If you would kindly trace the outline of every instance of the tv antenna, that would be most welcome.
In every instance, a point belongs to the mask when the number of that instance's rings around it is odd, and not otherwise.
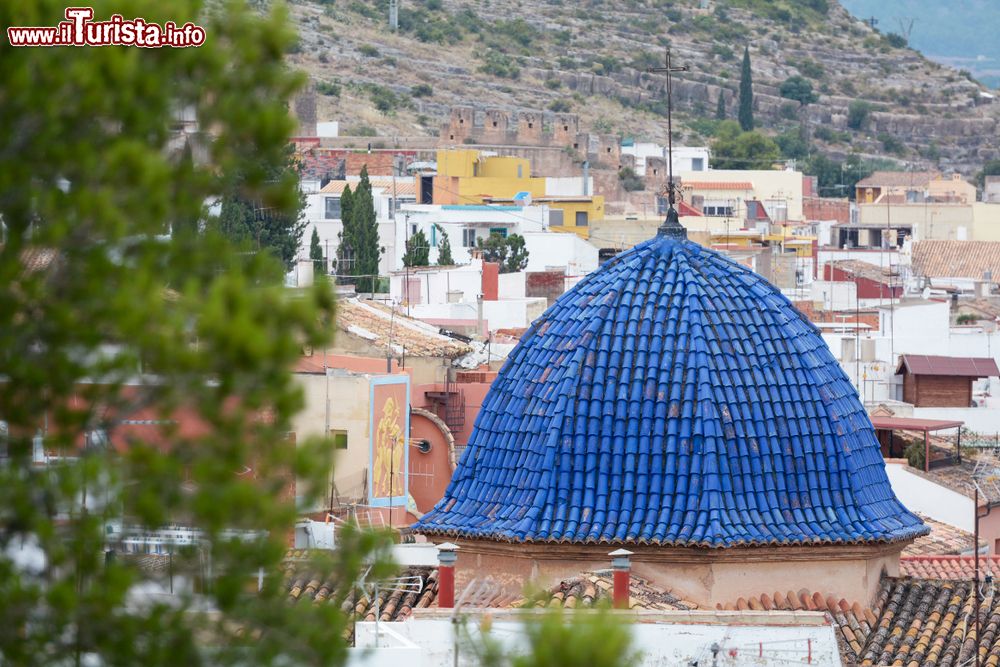
[[[386,579],[381,581],[377,580],[370,584],[370,596],[374,603],[375,629],[375,648],[379,648],[381,607],[380,594],[384,591],[418,595],[424,590],[424,581],[422,576],[413,575]],[[367,577],[371,570],[370,566],[358,581],[357,586],[364,595],[369,595],[369,586],[366,581]]]

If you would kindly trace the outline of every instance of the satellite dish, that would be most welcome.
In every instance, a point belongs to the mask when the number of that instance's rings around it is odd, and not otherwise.
[[[929,299],[931,292],[931,291],[929,287],[925,287],[922,291],[922,298],[925,300]]]

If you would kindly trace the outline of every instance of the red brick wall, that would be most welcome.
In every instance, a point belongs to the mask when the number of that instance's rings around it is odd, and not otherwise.
[[[799,301],[794,303],[797,309],[801,312],[811,321],[815,323],[853,323],[858,322],[870,326],[872,331],[878,331],[879,325],[879,316],[877,312],[863,311],[858,315],[851,311],[834,311],[816,310],[811,301]]]
[[[824,268],[824,279],[831,281],[852,282],[857,284],[857,298],[868,299],[894,297],[902,297],[903,287],[899,285],[889,286],[866,278],[856,277],[852,273],[846,272],[830,264],[826,264]]]
[[[552,271],[530,272],[526,273],[526,283],[525,292],[527,297],[545,297],[550,305],[560,296],[565,292],[565,274],[563,271],[556,270]]]
[[[850,205],[847,199],[816,197],[803,197],[803,215],[806,220],[834,220],[839,223],[850,223]]]

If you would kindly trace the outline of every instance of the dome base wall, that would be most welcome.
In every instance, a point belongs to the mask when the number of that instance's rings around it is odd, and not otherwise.
[[[526,587],[548,589],[583,572],[608,569],[610,564],[609,552],[621,546],[632,551],[632,571],[652,584],[702,608],[733,605],[740,599],[760,598],[762,594],[797,592],[804,589],[810,592],[831,593],[852,603],[871,604],[877,595],[882,575],[899,576],[899,556],[907,541],[888,544],[744,547],[717,549],[662,547],[647,545],[593,545],[534,543],[506,543],[481,540],[453,539],[460,547],[456,573],[457,586],[459,590],[474,579],[490,578],[512,596],[522,595]]]

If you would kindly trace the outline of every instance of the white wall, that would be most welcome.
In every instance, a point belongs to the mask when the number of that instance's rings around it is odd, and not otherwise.
[[[886,463],[886,472],[894,493],[904,506],[911,511],[919,513],[941,522],[971,533],[974,529],[974,504],[971,498],[933,482],[909,471],[907,464]]]
[[[582,172],[580,176],[560,177],[545,177],[545,196],[566,196],[570,197],[592,195],[594,194],[593,183],[593,178],[588,176],[587,183],[587,187],[585,190]]]
[[[700,158],[703,171],[709,169],[709,149],[705,147],[693,147],[675,146],[673,150],[673,170],[675,174],[685,171],[695,171],[694,161]],[[636,143],[631,146],[621,146],[621,153],[627,155],[634,155],[636,159],[636,175],[644,176],[646,172],[646,158],[650,157],[666,159],[667,153],[666,147],[655,143]]]
[[[524,298],[526,295],[526,273],[521,272],[515,273],[503,273],[499,274],[499,283],[498,287],[500,299],[517,298]]]
[[[847,310],[855,308],[857,296],[857,286],[854,282],[831,281],[816,280],[810,284],[810,297],[813,303],[822,304],[824,310]]]
[[[705,612],[659,612],[621,613],[622,618],[636,621],[628,625],[634,640],[633,646],[641,653],[640,666],[654,667],[691,665],[694,660],[703,665],[712,664],[710,647],[716,642],[720,647],[718,664],[729,667],[744,666],[785,667],[790,664],[805,664],[808,657],[812,664],[828,667],[842,664],[832,623],[820,612]],[[457,661],[454,654],[456,626],[444,612],[428,614],[418,609],[415,614],[402,623],[382,623],[383,628],[390,626],[401,639],[421,647],[422,661],[406,659],[409,666],[450,667]],[[520,652],[527,648],[522,620],[515,620],[508,610],[486,610],[492,619],[489,637],[503,645],[506,650]],[[356,623],[356,645],[360,648],[373,646],[373,623]],[[473,609],[464,627],[472,641],[478,641],[482,626]],[[459,642],[459,665],[471,664],[472,647]],[[580,609],[572,613],[589,613]]]
[[[482,264],[479,259],[470,264],[452,268],[427,268],[413,269],[408,273],[411,283],[411,290],[416,290],[419,286],[419,293],[409,292],[405,289],[406,271],[397,271],[390,276],[390,297],[397,302],[406,301],[408,296],[411,304],[418,302],[424,304],[448,304],[448,291],[462,291],[462,303],[475,304],[482,291]]]
[[[448,234],[454,261],[458,264],[466,264],[471,261],[470,248],[463,245],[463,229],[475,229],[476,240],[488,238],[492,228],[505,228],[508,234],[525,234],[529,232],[540,232],[548,229],[549,206],[530,206],[472,205],[468,206],[422,205],[411,204],[403,206],[396,216],[396,235],[399,240],[395,260],[396,270],[401,269],[405,243],[404,239],[416,229],[421,230],[432,244],[429,261],[436,264],[438,257],[438,248],[432,243],[439,235],[432,231],[434,224],[438,225]],[[408,223],[411,229],[405,228]]]
[[[598,268],[598,249],[575,234],[556,232],[525,232],[524,236],[529,254],[529,261],[526,271],[542,271],[558,267],[565,267],[568,275],[584,275]]]

